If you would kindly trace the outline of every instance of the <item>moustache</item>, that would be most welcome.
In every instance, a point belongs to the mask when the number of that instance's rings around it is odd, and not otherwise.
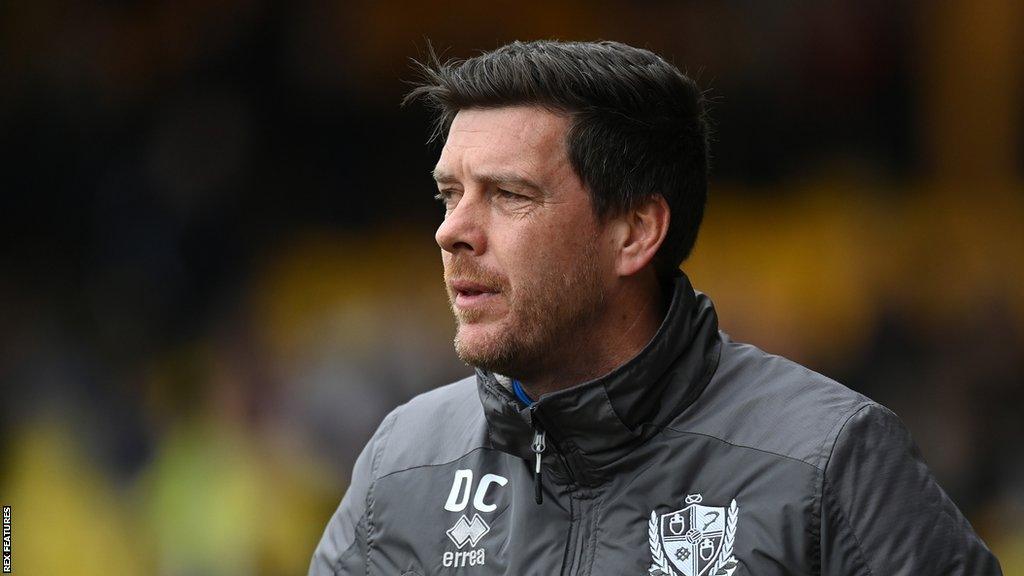
[[[477,284],[486,287],[488,291],[499,292],[506,292],[507,280],[501,275],[462,258],[452,258],[445,262],[444,272],[446,283],[450,287],[450,283],[455,280]]]

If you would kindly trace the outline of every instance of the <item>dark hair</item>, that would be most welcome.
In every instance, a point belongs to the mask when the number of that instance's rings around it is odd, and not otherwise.
[[[571,164],[589,190],[598,217],[623,213],[659,193],[666,199],[672,214],[666,238],[655,259],[655,267],[662,278],[672,273],[691,253],[702,218],[707,196],[708,158],[708,129],[703,96],[695,82],[654,53],[617,42],[565,42],[547,40],[512,43],[469,59],[441,62],[429,45],[426,62],[412,61],[420,76],[402,104],[422,98],[437,115],[432,140],[445,138],[455,116],[460,109],[533,104],[571,115],[573,122],[566,140]]]

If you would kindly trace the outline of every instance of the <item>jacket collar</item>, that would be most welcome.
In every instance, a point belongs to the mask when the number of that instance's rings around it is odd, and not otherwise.
[[[563,458],[559,460],[545,457],[555,473],[555,479],[593,487],[614,475],[622,458],[652,436],[694,401],[706,386],[717,365],[720,348],[717,317],[710,299],[694,291],[687,277],[681,272],[672,280],[670,307],[655,336],[637,356],[605,376],[562,390],[544,395],[529,407],[523,407],[509,390],[491,373],[477,368],[478,389],[487,420],[489,441],[492,447],[526,459],[534,457],[530,448],[535,423],[546,431],[548,445],[554,445]]]

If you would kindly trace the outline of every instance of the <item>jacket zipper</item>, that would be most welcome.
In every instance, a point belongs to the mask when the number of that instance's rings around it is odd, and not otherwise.
[[[535,455],[535,464],[533,478],[535,500],[537,505],[541,505],[543,501],[542,488],[542,467],[542,455],[546,448],[546,437],[545,432],[539,425],[534,417],[533,424],[534,432],[533,441],[531,447]]]
[[[570,517],[565,554],[563,560],[561,574],[571,575],[577,570],[580,559],[585,538],[583,538],[581,519],[584,503],[577,500],[574,494],[570,491],[569,495],[570,503],[569,509]],[[533,439],[531,448],[535,456],[533,473],[535,500],[539,506],[543,501],[542,488],[542,461],[543,455],[547,448],[547,439],[546,432],[538,416],[535,408],[531,418],[533,429]],[[556,453],[571,483],[575,484],[572,471],[564,457],[556,449]]]

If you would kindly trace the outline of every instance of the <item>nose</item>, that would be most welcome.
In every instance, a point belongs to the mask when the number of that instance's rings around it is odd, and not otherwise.
[[[435,233],[435,239],[438,245],[445,251],[452,254],[459,252],[465,252],[471,255],[480,255],[486,250],[487,246],[485,227],[486,212],[475,194],[466,192],[450,212],[446,213],[445,217]]]

